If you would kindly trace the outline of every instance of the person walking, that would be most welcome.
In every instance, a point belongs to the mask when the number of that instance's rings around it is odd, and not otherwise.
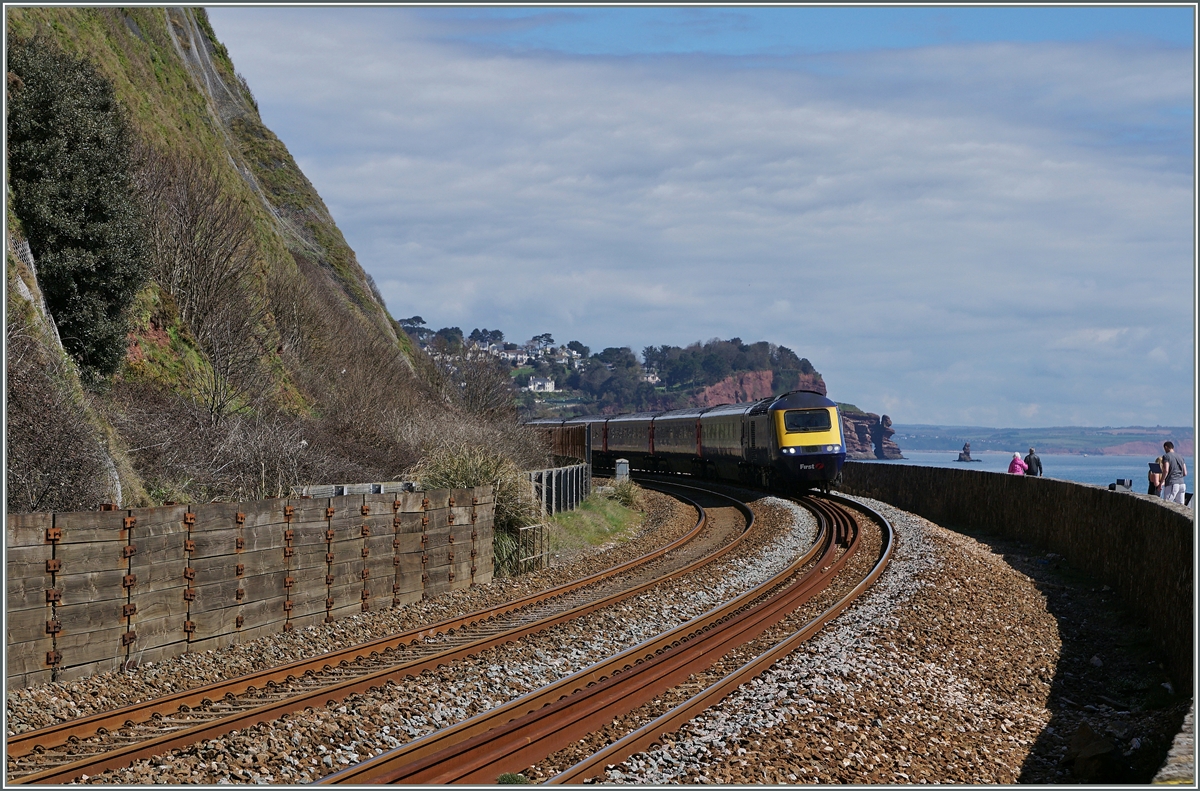
[[[1019,452],[1014,452],[1013,457],[1008,468],[1008,473],[1012,474],[1021,475],[1025,474],[1027,467],[1026,463],[1021,458]]]
[[[1185,496],[1187,468],[1185,463],[1181,456],[1174,452],[1174,446],[1172,442],[1168,441],[1163,443],[1164,453],[1162,457],[1163,478],[1161,490],[1161,499],[1185,504]]]
[[[1150,467],[1148,474],[1148,494],[1154,496],[1161,496],[1163,478],[1162,473],[1162,465],[1163,461],[1162,456],[1158,456]]]
[[[1028,476],[1041,477],[1043,473],[1042,466],[1040,459],[1036,454],[1034,447],[1029,447],[1029,453],[1024,460],[1027,468],[1024,474]]]

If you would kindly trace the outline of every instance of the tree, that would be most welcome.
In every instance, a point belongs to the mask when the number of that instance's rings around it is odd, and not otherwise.
[[[573,340],[567,344],[567,348],[580,354],[582,358],[587,358],[590,353],[590,349],[577,340]]]
[[[181,318],[208,358],[209,365],[197,369],[201,397],[214,425],[235,405],[262,390],[261,359],[264,351],[259,332],[267,308],[255,282],[256,249],[251,221],[238,200],[226,191],[216,171],[193,157],[164,155],[147,149],[139,152],[139,185],[147,219],[149,248],[156,282],[173,297]]]
[[[431,330],[424,326],[426,322],[420,315],[398,320],[397,323],[403,331],[415,339],[420,342],[427,341],[432,334]]]
[[[132,133],[110,83],[86,60],[67,54],[46,38],[23,39],[8,37],[8,163],[13,212],[20,218],[38,265],[38,281],[66,350],[80,364],[84,378],[93,381],[115,372],[125,354],[128,308],[147,275],[141,215],[130,175]]]
[[[597,355],[598,359],[602,362],[613,366],[614,370],[621,369],[640,368],[636,358],[632,350],[627,347],[608,347]]]
[[[458,354],[462,349],[464,345],[464,337],[462,331],[459,327],[444,327],[436,332],[433,339],[433,345],[436,351],[445,354]]]

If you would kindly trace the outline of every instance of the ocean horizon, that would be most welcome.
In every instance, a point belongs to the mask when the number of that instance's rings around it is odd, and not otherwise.
[[[1147,489],[1147,474],[1154,457],[1117,455],[1061,454],[1039,453],[1045,477],[1105,487],[1119,479],[1132,479],[1134,491],[1145,493]],[[901,451],[906,458],[899,460],[864,460],[869,463],[890,464],[907,464],[951,468],[965,468],[993,472],[1006,473],[1013,452],[989,451],[972,452],[972,457],[980,460],[975,462],[957,462],[958,451]],[[1195,492],[1195,474],[1191,458],[1184,457],[1189,467],[1185,482],[1188,492]]]

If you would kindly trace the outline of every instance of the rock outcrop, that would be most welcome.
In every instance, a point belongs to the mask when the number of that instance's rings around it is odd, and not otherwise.
[[[900,448],[891,438],[895,432],[891,427],[892,423],[890,416],[864,412],[842,412],[843,432],[846,444],[847,459],[899,459],[903,458]]]
[[[732,403],[746,403],[772,396],[773,372],[769,370],[744,372],[730,376],[716,384],[708,386],[697,392],[691,399],[694,406],[706,407]]]
[[[731,403],[746,403],[773,396],[774,373],[770,370],[744,372],[730,376],[715,384],[704,388],[691,397],[692,406],[705,407]],[[797,385],[793,389],[814,391],[825,395],[827,391],[824,381],[818,374],[799,375]]]

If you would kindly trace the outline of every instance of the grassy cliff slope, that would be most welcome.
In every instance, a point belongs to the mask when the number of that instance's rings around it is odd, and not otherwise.
[[[78,363],[64,351],[40,296],[36,261],[51,253],[22,228],[23,205],[7,194],[8,345],[24,353],[7,355],[9,421],[31,426],[24,436],[9,435],[10,510],[49,510],[92,507],[109,500],[128,506],[168,501],[278,496],[296,484],[396,478],[432,448],[449,443],[498,446],[519,462],[538,451],[508,429],[509,416],[471,416],[395,322],[320,198],[280,140],[261,122],[252,93],[213,32],[202,8],[7,8],[8,39],[86,60],[110,85],[136,139],[133,174],[145,216],[148,279],[130,298],[128,344],[117,373],[83,386]],[[88,450],[70,466],[53,468],[37,457],[46,437],[63,435],[66,424],[75,427],[74,444]],[[223,218],[227,233],[206,246],[196,241],[214,216]],[[9,60],[9,100],[26,85]],[[38,404],[34,393],[48,388],[58,395],[52,410]],[[13,499],[13,480],[24,494]]]

